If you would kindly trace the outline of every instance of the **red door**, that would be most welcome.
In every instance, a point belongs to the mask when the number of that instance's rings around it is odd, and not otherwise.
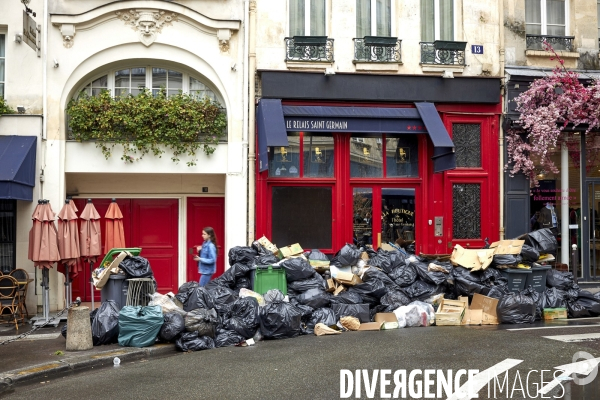
[[[224,272],[224,239],[225,235],[224,212],[224,198],[206,197],[187,198],[187,243],[188,253],[186,258],[187,272],[187,281],[198,281],[199,277],[197,262],[193,261],[193,257],[195,253],[194,246],[203,244],[202,234],[203,228],[209,226],[213,228],[218,242],[217,268],[213,278],[217,277]]]
[[[176,292],[178,287],[178,199],[116,199],[123,215],[123,219],[126,247],[142,247],[141,256],[148,259],[158,284],[158,292],[163,293],[171,291]],[[85,264],[83,270],[74,280],[72,286],[73,299],[79,296],[83,301],[91,301],[91,292],[90,279],[91,273],[89,264]],[[104,243],[105,231],[105,214],[112,199],[92,199],[94,205],[101,217],[102,244]],[[85,199],[73,199],[80,213],[84,209],[86,201]],[[100,301],[100,291],[94,289],[94,300]],[[103,254],[99,257],[94,269],[102,260],[107,250],[103,248]]]

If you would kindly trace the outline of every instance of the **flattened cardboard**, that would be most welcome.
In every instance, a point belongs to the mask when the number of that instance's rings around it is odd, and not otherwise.
[[[502,240],[493,243],[490,245],[490,249],[496,249],[494,254],[511,255],[521,254],[522,247],[525,242],[524,240]]]
[[[475,271],[481,269],[486,269],[492,262],[495,249],[466,249],[457,244],[453,250],[450,260],[453,264],[462,266]]]
[[[386,243],[382,243],[380,247],[382,249],[386,251],[397,251],[397,249],[396,249],[390,245]]]
[[[565,308],[555,308],[553,309],[547,308],[543,310],[543,319],[545,320],[562,319],[566,319],[568,318],[567,309]]]
[[[327,284],[327,289],[326,291],[331,293],[336,291],[335,290],[337,289],[337,285],[335,281],[331,278],[329,280],[328,278],[326,282]]]
[[[359,327],[358,331],[377,331],[381,330],[384,324],[384,322],[368,322],[366,323],[361,323],[360,327]]]
[[[476,293],[474,294],[465,319],[465,324],[472,325],[493,325],[500,324],[497,317],[496,308],[499,300]]]
[[[346,290],[346,289],[343,285],[339,284],[341,285],[338,285],[334,292],[332,293],[336,296],[340,293]]]
[[[393,313],[376,313],[374,317],[374,321],[377,322],[381,322],[383,323],[382,330],[397,329],[399,328],[399,324],[396,315]]]
[[[338,283],[349,286],[353,286],[364,282],[362,280],[359,276],[352,273],[339,271],[336,276],[335,279]]]

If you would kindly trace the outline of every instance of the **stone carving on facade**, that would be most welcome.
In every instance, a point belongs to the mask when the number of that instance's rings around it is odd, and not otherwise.
[[[73,46],[74,42],[74,37],[76,32],[75,30],[75,26],[72,24],[62,24],[60,27],[61,34],[63,35],[63,46],[67,48],[71,48]]]
[[[230,29],[218,29],[217,34],[217,38],[219,41],[219,45],[221,52],[228,52],[229,50],[229,41],[231,37],[232,34]]]
[[[146,46],[150,46],[156,39],[158,33],[161,33],[163,26],[168,25],[172,25],[172,21],[178,21],[178,14],[159,10],[136,10],[132,9],[130,10],[118,11],[115,13],[119,19],[123,20],[125,24],[131,26],[135,31],[139,31],[139,37],[141,42]]]

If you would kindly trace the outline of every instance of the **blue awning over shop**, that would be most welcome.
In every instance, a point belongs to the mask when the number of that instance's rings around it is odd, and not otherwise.
[[[437,111],[434,104],[425,102],[415,103],[417,109],[425,126],[434,146],[434,154],[433,158],[434,166],[434,172],[441,172],[456,168],[456,163],[454,149],[454,145]]]
[[[259,142],[259,171],[262,172],[268,168],[268,153],[267,148],[271,146],[282,146],[287,147],[288,143],[287,134],[283,114],[281,99],[260,99],[257,111],[257,118]]]
[[[37,136],[0,136],[0,199],[13,199],[31,201],[33,200],[33,188],[35,184],[36,160],[36,150]]]
[[[405,134],[420,134],[427,133],[431,139],[434,147],[434,172],[441,172],[455,168],[454,145],[433,103],[421,102],[415,104],[417,108],[355,107],[302,106],[281,106],[281,99],[262,99],[259,104],[257,112],[258,125],[260,172],[268,169],[268,161],[267,146],[287,146],[287,131],[323,132],[370,133]]]

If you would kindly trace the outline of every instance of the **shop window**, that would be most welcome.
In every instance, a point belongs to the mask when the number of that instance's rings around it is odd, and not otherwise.
[[[403,135],[399,136],[396,136],[386,139],[386,177],[417,177],[419,172],[418,169],[418,139],[416,135]]]
[[[453,208],[452,214],[453,222],[453,237],[456,239],[475,239],[481,237],[481,185],[468,183],[455,183],[453,186],[453,198],[452,202]]]
[[[372,205],[373,192],[372,188],[353,188],[353,239],[355,244],[365,245],[366,244],[372,244],[372,226],[373,204]]]
[[[316,248],[327,249],[332,248],[332,187],[272,187],[272,242],[282,244],[300,243],[306,249]]]
[[[297,136],[288,136],[288,146],[271,147],[269,150],[269,177],[300,177],[300,135]]]
[[[334,146],[333,137],[329,136],[325,136],[303,135],[303,149],[304,155],[303,159],[304,163],[304,177],[333,177],[334,171]]]
[[[373,137],[353,137],[351,141],[350,150],[350,174],[352,178],[377,177],[383,177],[383,155],[382,136],[375,136]]]
[[[470,168],[481,167],[481,128],[480,124],[455,124],[452,125],[452,137],[455,147],[456,164],[457,168]]]
[[[16,268],[16,260],[15,256],[16,244],[16,200],[0,200],[0,272],[7,274]]]

